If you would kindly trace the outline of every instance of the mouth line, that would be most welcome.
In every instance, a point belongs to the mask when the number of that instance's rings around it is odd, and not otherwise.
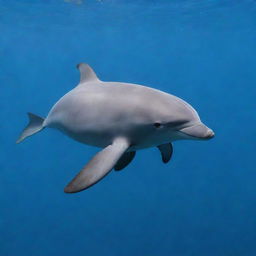
[[[191,137],[197,139],[204,139],[199,137],[198,137],[186,134],[186,133],[179,130],[177,131],[189,137]]]
[[[190,135],[186,133],[179,130],[177,131],[189,137],[202,140],[209,140],[213,138],[214,138],[215,134],[213,132],[207,137],[201,137]]]

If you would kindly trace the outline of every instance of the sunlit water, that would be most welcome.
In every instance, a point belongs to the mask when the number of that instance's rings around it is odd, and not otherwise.
[[[193,0],[189,1],[103,1],[68,0],[64,1],[0,0],[0,107],[1,127],[0,142],[1,147],[0,166],[0,256],[28,255],[45,256],[57,255],[96,256],[145,256],[222,256],[233,255],[256,256],[256,179],[255,156],[256,114],[256,2],[252,0],[236,1]],[[203,121],[216,132],[216,137],[208,142],[179,141],[174,144],[174,157],[168,165],[162,164],[160,154],[155,148],[138,152],[135,160],[122,172],[113,172],[95,186],[79,194],[67,195],[63,193],[64,186],[99,149],[80,144],[53,130],[45,130],[19,145],[14,143],[20,131],[27,122],[26,111],[46,116],[51,106],[65,93],[79,82],[79,74],[75,67],[78,62],[88,62],[102,80],[133,82],[148,85],[176,95],[191,103],[198,111]]]

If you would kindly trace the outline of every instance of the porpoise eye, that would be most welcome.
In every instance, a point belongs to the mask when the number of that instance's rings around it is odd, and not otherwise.
[[[161,123],[157,122],[155,124],[154,122],[154,127],[159,128],[161,127]]]

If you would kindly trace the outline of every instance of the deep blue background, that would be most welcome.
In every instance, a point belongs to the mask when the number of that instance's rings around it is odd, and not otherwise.
[[[251,0],[237,1],[190,0],[158,1],[96,1],[68,0],[64,1],[0,0],[0,116],[1,120],[0,147],[0,256],[28,255],[45,256],[57,255],[96,256],[106,255],[113,256],[170,256],[217,256],[237,255],[256,256],[256,170],[255,166],[256,108],[256,2]],[[133,82],[144,84],[175,94],[192,104],[198,111],[203,121],[216,132],[216,137],[210,141],[177,141],[174,146],[175,153],[171,162],[167,165],[162,164],[159,153],[155,148],[138,152],[135,160],[122,172],[113,172],[97,185],[81,193],[69,195],[63,193],[64,186],[99,149],[80,144],[53,130],[46,130],[15,146],[15,139],[27,122],[26,111],[46,116],[52,105],[65,93],[74,87],[79,81],[79,74],[75,67],[78,62],[88,62],[102,80]]]

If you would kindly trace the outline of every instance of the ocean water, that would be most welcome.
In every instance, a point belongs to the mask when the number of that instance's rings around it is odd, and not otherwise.
[[[0,107],[1,127],[0,142],[1,146],[0,167],[0,256],[33,255],[37,256],[68,255],[85,256],[131,256],[256,256],[256,170],[255,166],[256,104],[256,2],[252,0],[168,0],[129,0],[68,0],[64,1],[52,0],[0,0]],[[79,82],[79,74],[75,67],[80,62],[89,63],[102,80],[132,82],[147,85],[176,95],[186,100],[196,108],[203,122],[215,131],[216,137],[209,141],[178,141],[174,143],[174,156],[168,165],[162,164],[159,152],[153,148],[138,152],[134,161],[121,172],[113,172],[92,188],[77,194],[64,194],[63,188],[81,168],[99,149],[80,144],[53,130],[45,130],[16,146],[15,141],[27,122],[26,112],[30,111],[45,117],[52,105]]]

